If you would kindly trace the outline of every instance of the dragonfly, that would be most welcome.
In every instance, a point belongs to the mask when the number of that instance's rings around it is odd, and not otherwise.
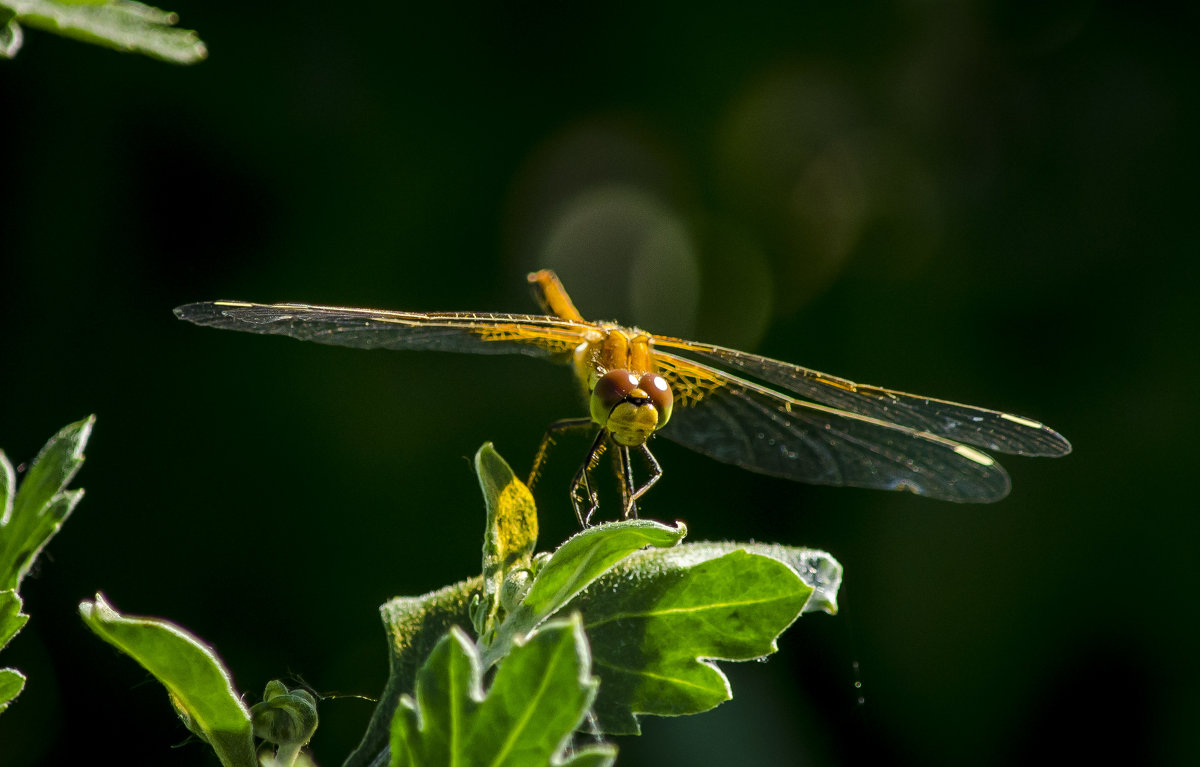
[[[651,333],[614,323],[585,321],[554,272],[543,269],[527,276],[544,315],[470,312],[412,312],[287,303],[269,304],[224,300],[187,304],[174,309],[179,318],[203,326],[288,337],[329,345],[370,349],[429,350],[483,354],[521,354],[570,365],[587,402],[588,416],[558,420],[548,427],[534,459],[528,485],[537,482],[556,438],[570,431],[595,430],[591,446],[571,482],[569,495],[580,526],[587,527],[600,504],[593,474],[606,451],[612,450],[625,519],[637,516],[637,501],[662,477],[662,468],[647,446],[652,437],[661,436],[712,458],[759,473],[808,483],[906,491],[951,502],[994,502],[1008,495],[1011,485],[1007,471],[985,451],[1028,456],[1057,457],[1072,451],[1068,440],[1038,421],[1009,413],[867,385],[743,351]],[[636,482],[631,458],[639,454],[647,468],[647,477]]]

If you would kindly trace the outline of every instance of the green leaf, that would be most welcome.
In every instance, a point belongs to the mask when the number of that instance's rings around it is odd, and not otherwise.
[[[806,574],[840,572],[840,567],[822,552],[766,546],[723,544],[691,544],[668,550],[657,549],[636,553],[604,575],[569,605],[582,613],[602,688],[594,708],[595,722],[601,731],[617,734],[640,733],[636,714],[681,715],[705,711],[732,697],[727,678],[709,660],[750,660],[776,651],[775,638],[802,613],[818,592],[785,559],[803,562]],[[775,556],[751,552],[772,551]]]
[[[475,646],[461,629],[453,628],[432,652],[418,675],[415,699],[404,695],[396,712],[390,741],[392,767],[545,767],[549,765],[611,765],[616,753],[612,746],[593,746],[578,754],[566,755],[566,747],[575,728],[581,723],[596,692],[596,680],[589,675],[588,645],[577,615],[567,620],[549,623],[523,643],[518,643],[499,666],[486,696],[482,688],[483,663]]]
[[[126,52],[137,52],[172,63],[189,64],[203,60],[207,55],[207,49],[194,31],[175,28],[177,15],[130,0],[104,0],[81,2],[70,2],[62,0],[3,0],[4,6],[13,11],[20,22],[30,27],[38,28],[64,36]]]
[[[472,598],[482,587],[482,578],[476,577],[418,597],[400,597],[390,600],[380,608],[389,647],[389,677],[362,740],[345,762],[343,767],[362,767],[378,763],[375,756],[387,748],[392,719],[401,695],[413,692],[418,670],[435,646],[453,626],[470,627],[469,606]]]
[[[15,13],[8,8],[0,7],[0,58],[13,58],[21,47],[23,38],[21,28],[15,18]]]
[[[485,666],[493,664],[505,653],[512,642],[536,628],[538,624],[550,617],[590,583],[622,559],[647,546],[673,546],[686,535],[686,527],[680,522],[674,528],[648,520],[629,520],[587,528],[566,541],[538,571],[525,597],[517,608],[508,615],[498,630],[495,639],[484,653]]]
[[[253,743],[250,713],[232,686],[228,672],[210,647],[182,628],[161,619],[124,616],[109,605],[100,593],[93,602],[82,602],[79,609],[84,622],[101,638],[132,657],[165,686],[175,708],[189,729],[211,745],[225,767],[254,767],[258,764]]]
[[[628,573],[637,579],[658,568],[678,568],[687,567],[719,557],[734,551],[745,551],[770,557],[788,565],[798,574],[802,581],[814,590],[802,613],[819,611],[831,614],[837,614],[836,600],[842,577],[842,565],[828,553],[821,550],[772,544],[726,541],[722,542],[700,542],[686,543],[673,548],[640,552],[617,566],[611,574],[611,578],[620,578]],[[596,589],[604,587],[597,584]]]
[[[734,550],[739,548],[776,559],[792,567],[806,584],[813,588],[813,594],[804,606],[803,613],[824,612],[832,615],[837,613],[837,594],[841,584],[843,570],[841,564],[830,554],[821,550],[771,544],[741,544],[725,542],[696,544],[693,551],[685,552],[690,556],[709,556]]]
[[[20,613],[22,601],[15,590],[9,589],[0,592],[0,650],[20,631],[25,624],[29,616]]]
[[[28,616],[20,613],[22,602],[14,589],[0,591],[0,650],[15,636],[28,620]],[[26,679],[22,673],[13,668],[0,668],[0,714],[4,711],[22,690]]]
[[[2,668],[0,672],[0,713],[7,709],[11,703],[23,689],[26,677],[20,672],[10,668]]]
[[[0,529],[8,525],[11,518],[16,484],[15,472],[13,467],[2,450],[0,450]]]
[[[95,421],[94,415],[65,427],[49,440],[34,459],[17,495],[14,508],[14,514],[37,515],[73,478],[83,463],[83,451]]]
[[[490,637],[498,618],[501,606],[501,594],[506,577],[518,570],[529,571],[538,533],[537,514],[532,494],[489,443],[485,443],[475,455],[475,467],[484,497],[487,514],[483,552],[483,593],[480,612],[472,617],[477,634]]]
[[[0,591],[0,648],[4,647],[23,626],[29,617],[20,613],[21,601],[15,590]],[[16,669],[8,668],[0,668],[0,714],[4,711],[23,689],[26,677]]]
[[[29,570],[40,551],[60,528],[83,495],[83,490],[65,491],[65,487],[73,478],[84,461],[83,451],[94,424],[94,415],[65,427],[49,440],[36,457],[14,497],[15,477],[10,463],[0,451],[0,589],[16,588]]]

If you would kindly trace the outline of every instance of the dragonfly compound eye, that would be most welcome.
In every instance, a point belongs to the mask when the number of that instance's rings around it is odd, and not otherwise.
[[[613,410],[630,396],[638,387],[638,381],[630,372],[623,370],[611,370],[606,373],[597,381],[590,398],[590,410],[593,420],[601,426],[606,426]]]
[[[664,378],[658,374],[650,373],[643,376],[638,383],[638,388],[646,394],[658,412],[657,428],[663,427],[672,415],[673,397],[670,387]]]

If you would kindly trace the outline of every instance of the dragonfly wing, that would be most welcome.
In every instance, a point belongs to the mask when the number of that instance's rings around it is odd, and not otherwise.
[[[674,355],[659,355],[660,370],[680,393],[670,422],[660,431],[663,436],[716,459],[765,474],[813,483],[908,491],[940,499],[963,502],[991,502],[1006,496],[1011,486],[1006,471],[989,456],[940,436],[789,397]]]
[[[258,304],[234,301],[216,301],[183,305],[174,310],[179,318],[199,325],[262,334],[274,334],[330,345],[369,349],[400,349],[466,352],[481,354],[519,353],[531,356],[557,358],[569,355],[589,331],[589,324],[533,315],[467,313],[417,313],[294,304]]]
[[[1003,453],[1037,456],[1060,456],[1071,452],[1070,443],[1055,431],[1037,421],[998,411],[861,384],[791,364],[732,349],[669,338],[655,337],[655,347],[677,349],[693,357],[832,407],[912,429],[943,436],[951,440]]]

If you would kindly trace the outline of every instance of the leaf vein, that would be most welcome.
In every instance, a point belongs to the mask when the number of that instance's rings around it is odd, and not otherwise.
[[[538,704],[545,696],[555,670],[561,661],[562,655],[561,650],[546,668],[537,689],[531,699],[525,707],[524,711],[511,730],[509,735],[491,763],[491,767],[497,767],[502,764],[512,750],[516,742],[526,728]]]
[[[587,626],[592,629],[606,623],[626,619],[649,618],[678,614],[700,613],[713,610],[764,605],[791,599],[793,595],[783,595],[766,599],[746,600],[734,602],[711,603],[705,605],[657,609],[638,612],[629,612],[615,613],[604,618],[587,622]]]
[[[708,692],[713,688],[682,678],[658,674],[642,669],[632,669],[601,661],[596,659],[593,664],[635,676],[644,677],[688,687]],[[690,662],[712,668],[712,666],[694,657]]]

